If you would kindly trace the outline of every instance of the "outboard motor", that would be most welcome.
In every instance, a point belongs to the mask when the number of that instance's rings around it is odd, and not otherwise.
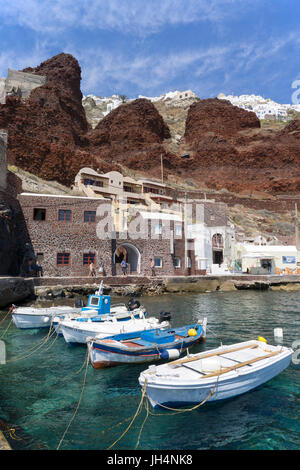
[[[83,299],[82,298],[78,298],[77,300],[76,298],[75,304],[75,308],[81,308],[85,307],[85,304]]]
[[[128,309],[131,311],[140,307],[140,302],[134,298],[130,299],[127,305]]]
[[[160,311],[160,322],[166,321],[170,321],[172,317],[171,313],[170,312],[166,312],[162,311],[161,313]]]

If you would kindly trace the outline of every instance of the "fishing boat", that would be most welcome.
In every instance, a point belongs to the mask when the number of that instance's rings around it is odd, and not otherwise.
[[[89,318],[95,322],[102,322],[114,318],[118,321],[127,321],[133,318],[144,318],[147,314],[145,307],[141,306],[139,301],[131,298],[127,305],[123,303],[121,303],[110,305],[110,295],[102,295],[102,291],[98,291],[101,293],[90,295],[87,306],[82,306],[79,312],[59,313],[52,319],[52,325],[58,334],[61,334],[60,323],[65,320],[73,320],[78,319],[78,321],[84,321]]]
[[[133,313],[130,320],[126,321],[118,321],[116,317],[110,316],[105,317],[104,321],[96,317],[88,318],[84,318],[80,317],[71,319],[63,320],[59,323],[59,328],[64,337],[65,341],[70,344],[77,343],[86,343],[91,338],[101,339],[109,336],[113,336],[119,334],[141,331],[141,330],[162,329],[167,328],[170,322],[152,317],[146,318],[144,312],[141,310],[139,314],[139,318],[135,318]]]
[[[178,358],[189,348],[206,336],[206,319],[204,319],[203,326],[199,323],[172,329],[154,329],[143,331],[137,331],[115,335],[101,340],[97,339],[90,339],[87,343],[91,362],[94,368],[102,368],[127,363],[141,363],[155,361],[162,359],[171,359]]]
[[[183,406],[200,404],[204,401],[216,401],[234,397],[247,392],[270,380],[288,367],[291,361],[293,349],[282,346],[272,346],[260,340],[252,340],[217,348],[205,352],[187,356],[181,359],[157,366],[153,365],[139,375],[139,384],[145,388],[148,399],[153,407],[179,408]]]
[[[130,299],[127,306],[124,304],[111,305],[110,299],[110,295],[103,295],[103,282],[102,280],[99,289],[94,295],[90,295],[87,306],[84,305],[82,299],[77,300],[74,307],[68,306],[61,306],[44,308],[20,307],[12,306],[12,318],[16,326],[21,329],[42,328],[53,326],[57,329],[57,326],[62,319],[84,317],[89,317],[99,316],[98,319],[108,315],[114,316],[119,320],[130,320],[133,314],[138,319],[142,309],[145,315],[145,310],[141,307],[139,302],[135,299]]]
[[[22,307],[15,307],[13,304],[12,314],[12,318],[14,323],[16,327],[22,329],[45,328],[49,328],[53,317],[58,314],[65,315],[69,315],[80,314],[81,308],[67,306],[61,307],[63,306],[44,308]]]

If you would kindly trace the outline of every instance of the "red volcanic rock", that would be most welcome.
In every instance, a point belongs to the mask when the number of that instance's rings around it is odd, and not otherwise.
[[[260,123],[255,114],[233,106],[227,100],[208,99],[193,103],[188,112],[184,140],[177,146],[170,142],[170,132],[161,115],[149,100],[140,99],[121,105],[110,113],[93,130],[87,125],[80,88],[81,72],[78,62],[71,55],[62,53],[44,62],[35,68],[27,68],[22,71],[46,76],[46,83],[32,91],[29,98],[24,102],[18,97],[7,97],[6,104],[0,106],[0,127],[8,130],[8,161],[45,179],[58,181],[70,186],[80,168],[88,166],[105,172],[127,168],[144,172],[150,177],[160,177],[162,157],[165,176],[172,174],[218,190],[224,188],[234,192],[255,191],[273,193],[300,192],[300,119],[293,120],[280,131],[269,129],[260,129]],[[180,155],[189,153],[190,158],[181,158]]]
[[[82,166],[93,166],[94,159],[86,149],[88,142],[85,136],[88,127],[81,101],[82,97],[80,86],[81,71],[78,62],[71,55],[62,53],[44,62],[35,69],[24,69],[25,72],[37,73],[46,76],[46,83],[42,86],[34,89],[27,100],[23,102],[16,97],[8,97],[5,105],[0,105],[0,127],[8,130],[8,162],[13,163],[24,169],[47,179],[55,179],[63,184],[72,185],[76,174]]]
[[[281,136],[287,135],[292,136],[298,139],[300,138],[300,118],[296,119],[287,124],[283,130],[280,133]]]
[[[126,147],[129,145],[134,147],[146,144],[161,143],[165,139],[170,138],[170,131],[163,119],[154,106],[149,100],[143,99],[137,99],[130,103],[121,105],[106,116],[97,126],[94,130],[90,132],[90,141],[92,145],[98,146],[104,144],[112,145],[114,143],[120,143]]]
[[[186,142],[195,142],[207,134],[211,133],[228,137],[235,135],[239,131],[251,128],[260,128],[260,122],[255,113],[246,111],[233,105],[228,100],[220,100],[215,98],[213,99],[205,99],[195,103],[190,106],[186,122],[185,138]]]
[[[110,113],[98,124],[96,128],[88,133],[91,151],[97,160],[102,161],[111,162],[134,169],[146,170],[153,169],[152,174],[156,176],[160,169],[161,154],[163,156],[166,168],[170,167],[175,168],[171,160],[179,158],[174,155],[166,151],[162,145],[164,140],[171,137],[169,129],[155,107],[149,100],[143,99],[138,99],[129,103],[121,105]]]

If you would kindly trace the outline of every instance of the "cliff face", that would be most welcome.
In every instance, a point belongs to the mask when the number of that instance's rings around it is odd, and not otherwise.
[[[260,128],[260,122],[255,113],[246,111],[233,105],[228,101],[215,98],[213,99],[205,99],[193,104],[190,106],[186,122],[185,137],[186,141],[192,143],[207,135],[215,134],[227,138],[235,135],[240,131],[255,128]]]
[[[191,152],[192,157],[188,167],[200,172],[195,178],[213,188],[218,189],[226,188],[231,191],[240,192],[246,189],[275,193],[300,191],[300,174],[298,178],[300,166],[300,145],[299,140],[300,121],[296,120],[287,124],[283,130],[279,131],[266,130],[260,129],[260,123],[255,114],[236,107],[224,100],[210,99],[196,103],[190,107],[186,123],[185,142]]]
[[[189,107],[185,122],[175,126],[176,117],[185,120],[186,112],[172,116],[174,128],[185,129],[184,137],[171,135],[167,123],[170,116],[170,102],[164,113],[146,99],[140,99],[121,105],[110,113],[93,130],[87,122],[80,89],[81,71],[78,62],[71,55],[62,53],[44,62],[35,68],[27,68],[22,71],[47,77],[45,84],[32,90],[28,99],[24,102],[17,96],[7,97],[6,104],[0,105],[0,127],[8,130],[8,162],[48,180],[55,180],[65,185],[71,185],[79,169],[87,166],[104,171],[121,170],[125,167],[156,177],[160,176],[160,164],[163,157],[164,175],[177,175],[181,181],[192,179],[196,185],[219,190],[223,188],[236,192],[247,190],[265,191],[271,193],[300,192],[300,119],[289,122],[283,130],[262,129],[255,114],[231,105],[228,101],[215,99],[198,100]],[[179,157],[187,153],[191,154],[189,159]]]
[[[121,105],[110,113],[97,125],[95,129],[89,132],[87,136],[90,143],[90,150],[100,164],[103,161],[112,164],[125,166],[132,169],[148,170],[151,169],[153,175],[159,174],[161,157],[163,156],[167,164],[171,165],[173,155],[165,150],[163,144],[164,140],[170,138],[170,132],[162,117],[151,102],[145,99],[137,99],[127,104]]]
[[[46,84],[31,91],[29,99],[24,102],[15,96],[7,97],[6,104],[0,106],[0,126],[8,130],[8,162],[13,163],[24,169],[47,179],[54,179],[63,183],[72,184],[75,175],[82,166],[93,165],[93,159],[86,149],[87,141],[85,137],[88,127],[81,102],[82,96],[80,89],[81,72],[78,62],[71,56],[67,54],[60,54],[42,63],[35,69],[24,69],[25,72],[35,73],[46,76]]]

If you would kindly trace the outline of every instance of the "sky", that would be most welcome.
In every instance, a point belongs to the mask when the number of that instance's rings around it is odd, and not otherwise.
[[[215,97],[220,93],[240,95],[254,93],[281,103],[291,103],[300,79],[299,55],[300,51],[300,0],[0,0],[0,77],[6,77],[8,68],[19,70],[28,66],[35,67],[45,60],[61,52],[70,53],[78,60],[82,71],[81,91],[84,95],[93,94],[104,97],[114,94],[124,94],[129,98],[136,98],[140,95],[152,97],[176,90],[184,91],[190,89],[201,98]]]

